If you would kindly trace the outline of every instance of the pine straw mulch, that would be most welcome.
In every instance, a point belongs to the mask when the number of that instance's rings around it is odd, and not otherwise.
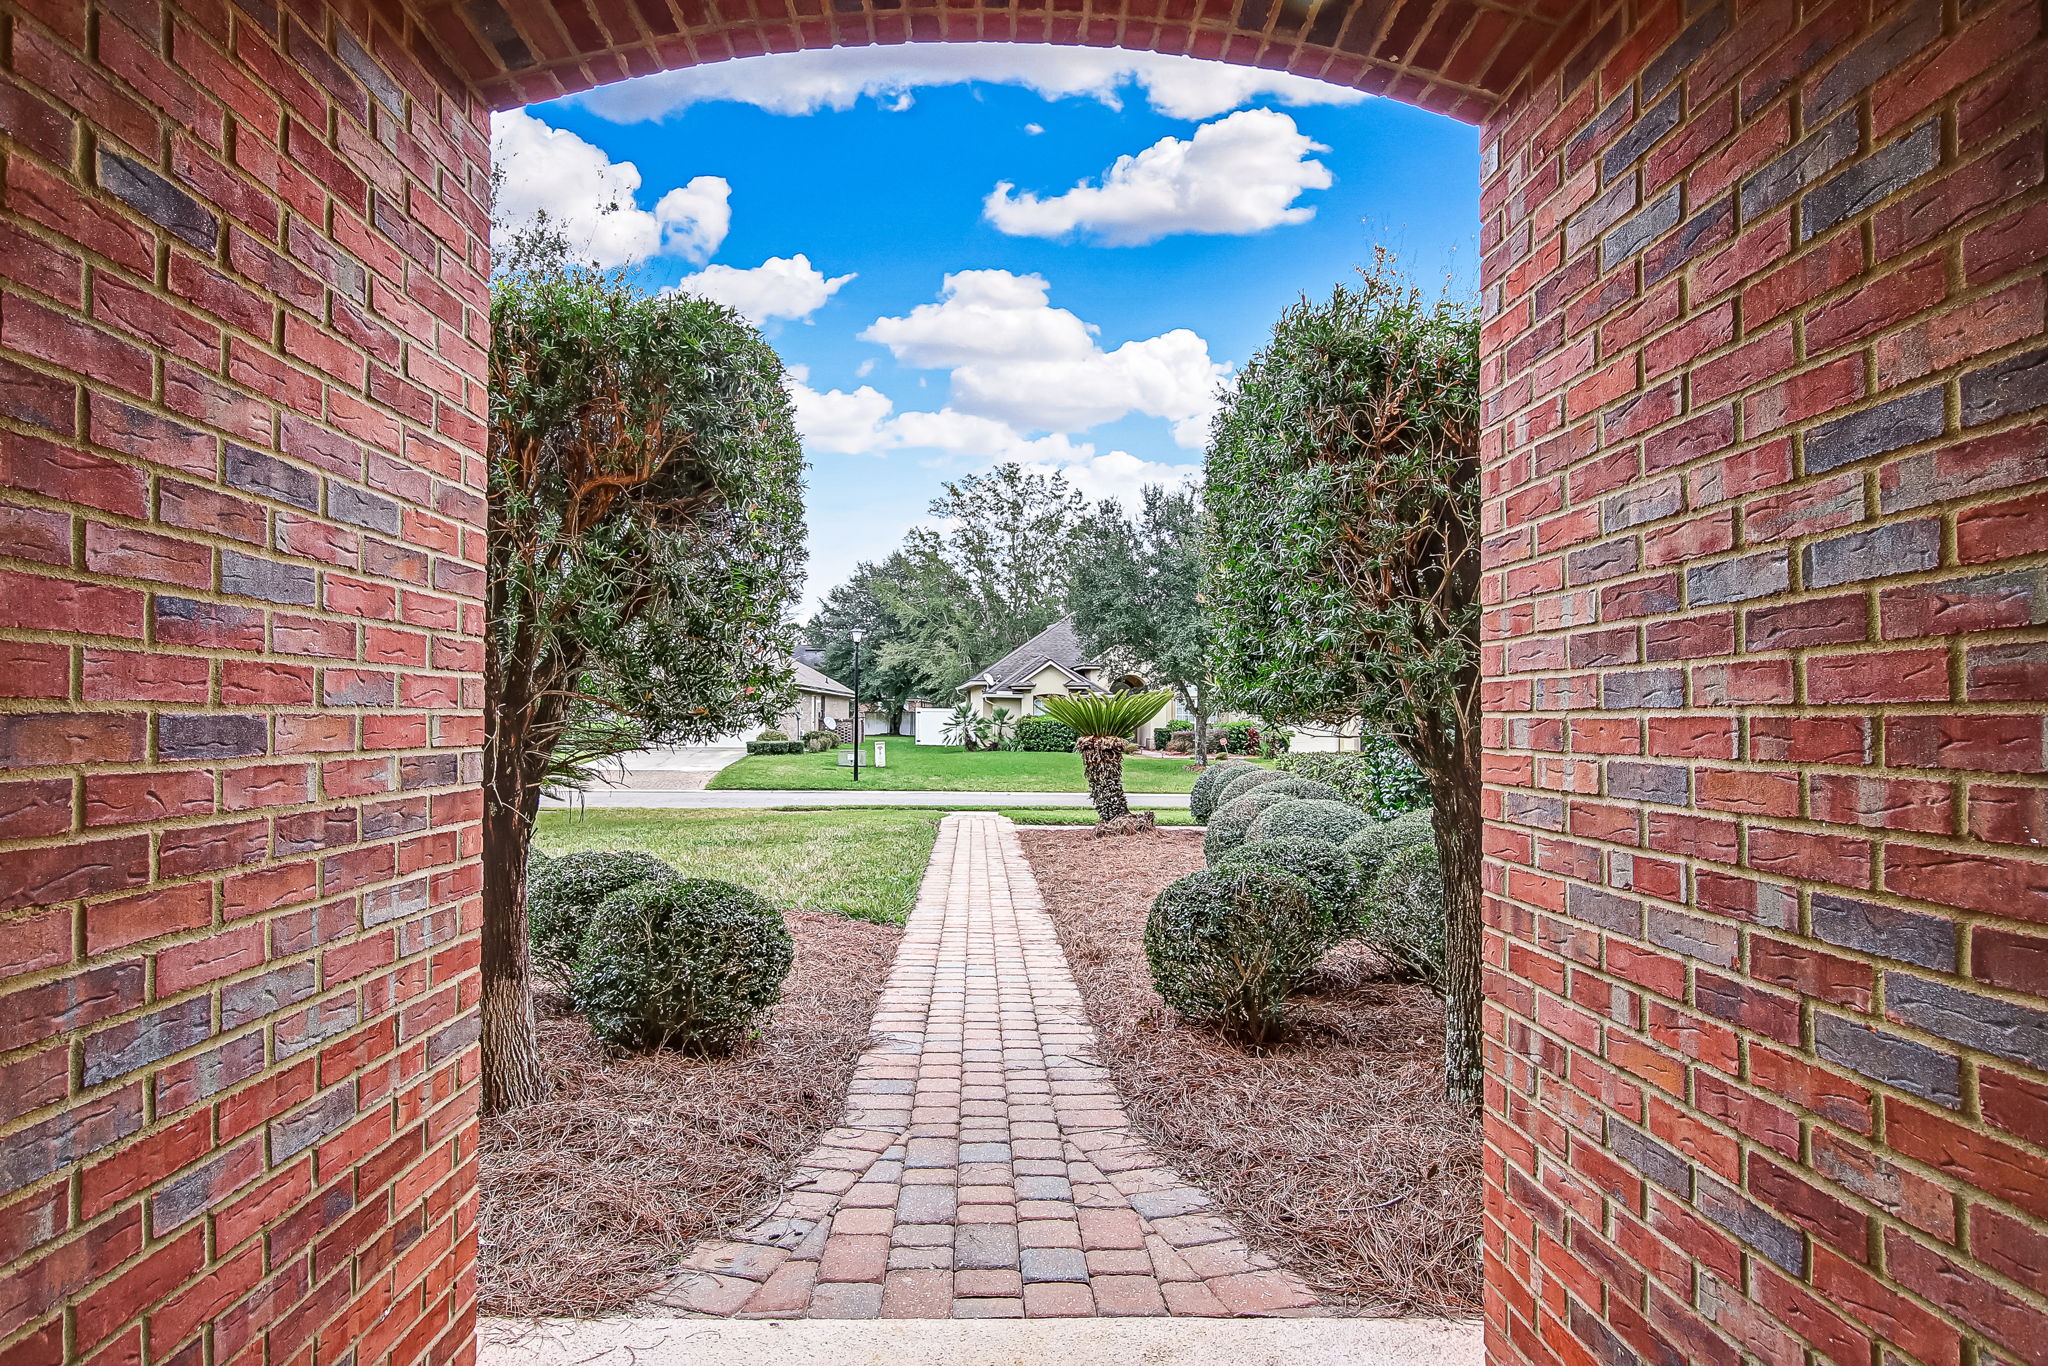
[[[1175,831],[1098,840],[1081,831],[1023,830],[1020,835],[1131,1120],[1166,1161],[1213,1194],[1251,1242],[1309,1281],[1326,1302],[1366,1314],[1475,1313],[1480,1305],[1481,1172],[1478,1125],[1442,1097],[1442,1007],[1427,987],[1387,980],[1370,952],[1347,944],[1327,955],[1315,985],[1291,1003],[1292,1027],[1287,1039],[1258,1056],[1174,1017],[1152,989],[1141,938],[1151,901],[1166,884],[1203,866],[1199,833]]]
[[[777,1193],[788,1173],[838,1116],[901,930],[828,913],[790,912],[785,916],[795,943],[795,968],[762,1037],[725,1058],[704,1061],[673,1053],[612,1057],[559,998],[542,997],[539,1035],[553,1099],[485,1122],[481,1138],[480,1297],[485,1313],[513,1316],[588,1316],[627,1306],[662,1284],[692,1242],[744,1220]]]

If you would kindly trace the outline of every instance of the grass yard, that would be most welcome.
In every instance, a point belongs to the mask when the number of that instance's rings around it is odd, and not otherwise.
[[[970,751],[950,746],[921,746],[900,737],[887,743],[888,767],[877,770],[863,762],[858,789],[850,768],[838,767],[837,752],[746,756],[719,772],[708,785],[711,789],[948,791],[1085,792],[1087,787],[1079,754],[1013,751]],[[1124,759],[1124,786],[1129,793],[1189,793],[1199,771],[1189,760],[1133,757]]]
[[[787,909],[834,912],[869,921],[900,924],[913,904],[944,810],[937,809],[826,808],[814,810],[595,810],[582,814],[552,810],[539,814],[537,847],[552,855],[592,849],[639,849],[667,861],[688,876],[716,878],[745,885]]]
[[[1091,807],[1048,807],[1018,808],[962,805],[926,808],[893,806],[889,807],[842,807],[833,809],[844,811],[888,810],[895,811],[931,811],[941,815],[951,812],[978,811],[993,811],[1006,816],[1020,826],[1085,826],[1096,824],[1096,814]],[[1187,809],[1144,808],[1153,811],[1159,827],[1186,827],[1195,824]],[[815,808],[781,807],[773,810],[810,810]]]

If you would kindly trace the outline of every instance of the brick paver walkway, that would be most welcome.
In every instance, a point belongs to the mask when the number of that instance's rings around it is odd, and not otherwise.
[[[875,1041],[858,1066],[845,1118],[794,1173],[784,1199],[731,1241],[701,1245],[645,1310],[754,1318],[935,1318],[1175,1315],[1216,1316],[1313,1313],[1315,1301],[1302,1284],[1244,1245],[1203,1194],[1164,1166],[1130,1130],[1112,1085],[1093,1059],[1094,1033],[1010,821],[992,813],[947,816],[875,1017]]]

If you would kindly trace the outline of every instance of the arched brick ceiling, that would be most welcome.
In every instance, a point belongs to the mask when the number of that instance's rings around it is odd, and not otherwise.
[[[1547,49],[1559,53],[1577,36],[1567,31],[1580,0],[443,0],[420,11],[445,54],[500,109],[536,102],[634,76],[729,58],[771,52],[883,43],[993,40],[1118,47],[1173,53],[1281,69],[1387,95],[1475,123]]]

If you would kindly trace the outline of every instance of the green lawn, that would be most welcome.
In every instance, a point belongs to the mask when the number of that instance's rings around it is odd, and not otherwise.
[[[961,811],[995,811],[1024,826],[1063,825],[1084,826],[1096,823],[1095,811],[1086,807],[1055,807],[1019,808],[976,806],[926,807],[843,807],[830,809],[845,811],[869,811],[882,810],[935,812],[941,815]],[[1159,826],[1187,827],[1195,824],[1186,809],[1167,809],[1145,808],[1152,810]],[[816,809],[816,808],[772,808],[780,811]]]
[[[920,746],[904,738],[887,743],[888,767],[877,770],[864,762],[858,788],[897,791],[1085,792],[1087,786],[1078,754],[1012,751],[972,752],[950,746]],[[790,755],[757,755],[743,758],[718,773],[708,786],[715,789],[858,790],[850,768],[838,767],[836,751]],[[1189,793],[1199,771],[1187,760],[1129,757],[1123,763],[1125,789],[1134,793]]]
[[[716,878],[744,884],[786,908],[839,912],[866,921],[902,922],[912,905],[944,811],[937,809],[824,809],[812,810],[599,810],[582,814],[551,810],[539,814],[537,846],[551,855],[593,849],[645,851],[670,863],[686,875]]]

